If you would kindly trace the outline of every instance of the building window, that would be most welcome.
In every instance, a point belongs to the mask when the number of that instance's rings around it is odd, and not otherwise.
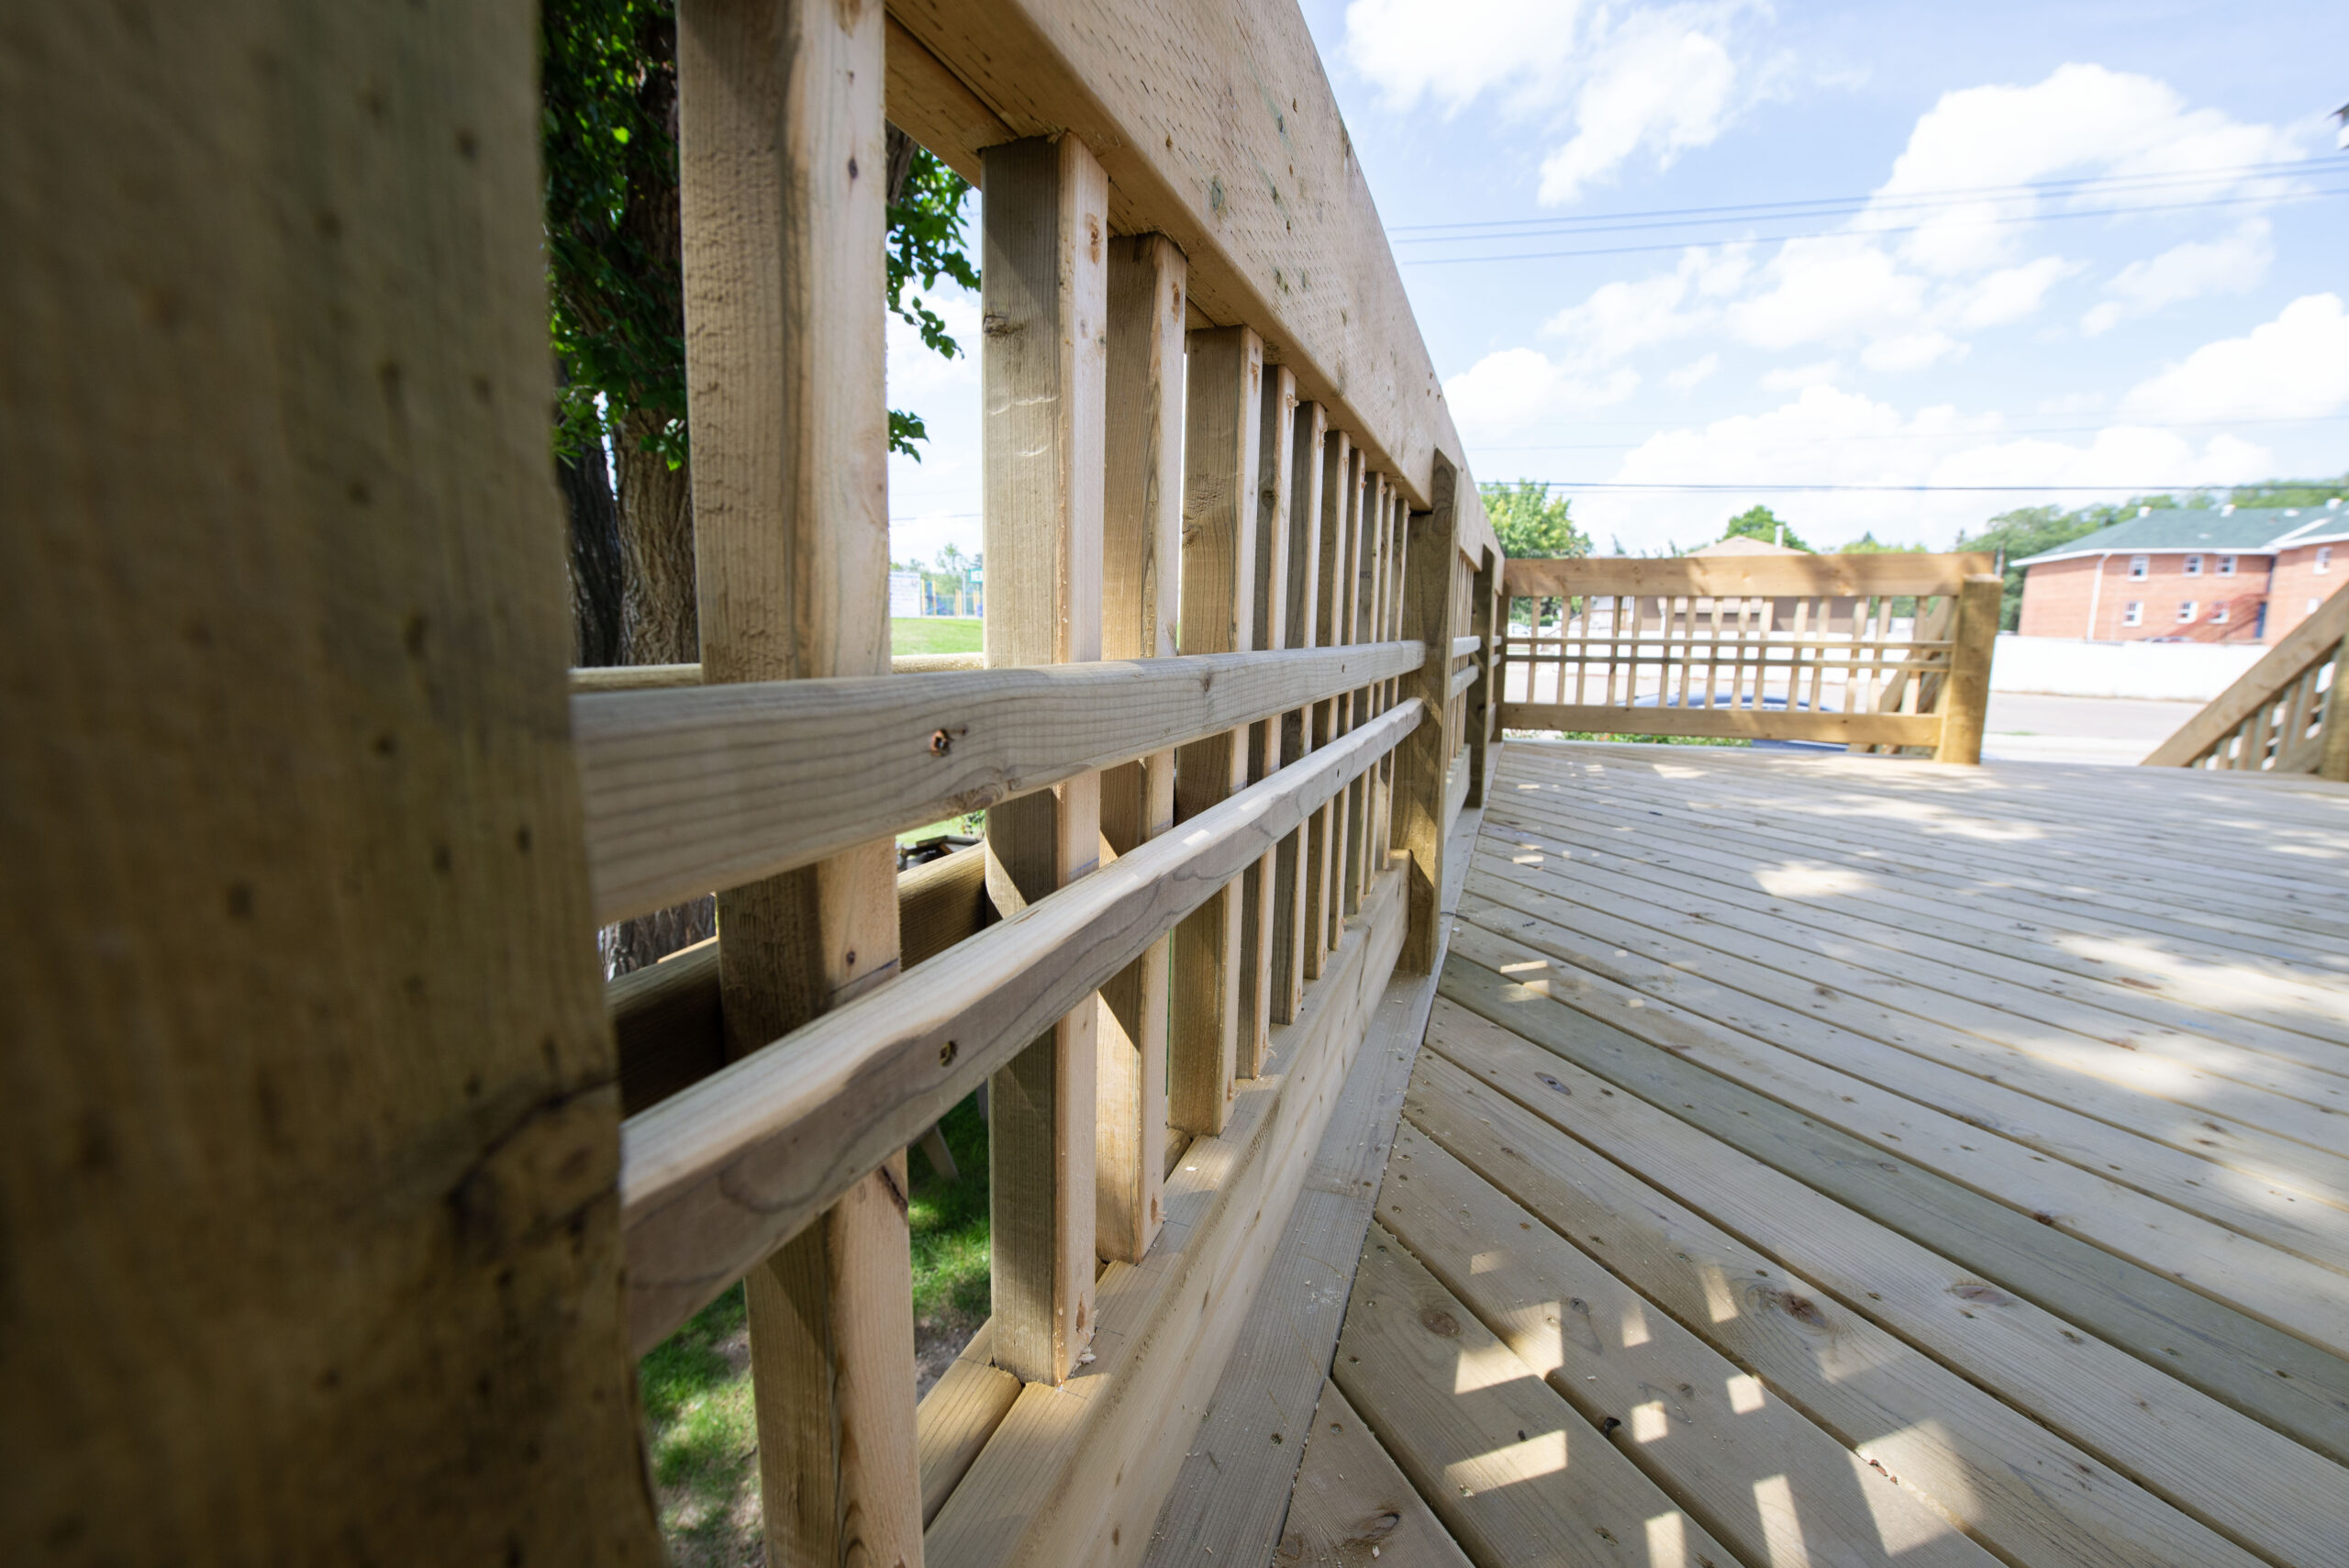
[[[2130,557],[2129,577],[2133,580],[2143,580],[2148,576],[2149,567],[2149,556],[2142,554]]]
[[[2123,627],[2136,627],[2142,625],[2143,606],[2142,601],[2129,601],[2124,606],[2122,623]]]
[[[2237,558],[2232,554],[2222,554],[2218,558],[2217,575],[2223,577],[2235,576]]]
[[[2198,610],[2198,603],[2192,599],[2179,602],[2176,617],[2178,623],[2188,623],[2195,620]]]
[[[2204,558],[2200,553],[2188,554],[2184,562],[2184,575],[2191,577],[2202,575]]]
[[[2209,617],[2213,624],[2227,624],[2231,617],[2230,606],[2224,601],[2212,604]]]
[[[2324,574],[2329,573],[2333,549],[2328,545],[2318,547],[2315,556],[2313,570],[2316,574]]]

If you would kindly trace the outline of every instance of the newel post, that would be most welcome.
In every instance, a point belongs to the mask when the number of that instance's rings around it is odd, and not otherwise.
[[[1423,706],[1419,723],[1397,748],[1393,844],[1408,855],[1407,885],[1408,922],[1397,968],[1416,973],[1431,970],[1438,947],[1446,780],[1452,750],[1448,731],[1454,608],[1453,576],[1459,558],[1456,509],[1458,471],[1440,451],[1433,457],[1430,511],[1410,513],[1402,600],[1402,637],[1421,643],[1426,652],[1420,665],[1402,681],[1402,697],[1417,697]]]
[[[1989,676],[2002,601],[2003,577],[1994,573],[1968,575],[1960,585],[1953,630],[1952,661],[1943,703],[1941,739],[1935,755],[1938,762],[1966,764],[1979,763],[1989,689]]]

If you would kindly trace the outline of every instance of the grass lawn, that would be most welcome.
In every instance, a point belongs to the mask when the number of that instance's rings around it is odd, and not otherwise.
[[[983,622],[977,617],[893,617],[891,624],[892,654],[927,654],[981,651],[983,647]]]
[[[678,1568],[733,1568],[763,1559],[744,1290],[739,1284],[714,1302],[640,1362],[640,1389],[659,1500],[661,1526]],[[961,1174],[955,1182],[941,1181],[918,1149],[910,1156],[909,1223],[918,1388],[926,1391],[985,1318],[989,1306],[986,1127],[968,1098],[941,1124]]]

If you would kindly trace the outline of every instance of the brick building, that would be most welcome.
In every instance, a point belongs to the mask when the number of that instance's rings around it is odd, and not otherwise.
[[[2015,563],[2026,571],[2018,631],[2022,635],[2103,640],[2150,639],[2275,643],[2349,579],[2349,515],[2337,498],[2327,506],[2297,508],[2146,509],[2138,516]]]

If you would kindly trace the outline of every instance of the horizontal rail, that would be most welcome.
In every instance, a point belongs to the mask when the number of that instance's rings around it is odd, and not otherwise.
[[[1718,638],[1701,635],[1692,641],[1684,635],[1543,635],[1509,637],[1502,642],[1505,651],[1525,648],[1588,647],[1595,650],[1631,647],[1641,649],[1681,651],[1712,648],[1741,649],[1748,652],[1764,650],[1812,649],[1854,651],[1861,656],[1894,649],[1948,651],[1955,645],[1950,639],[1794,637],[1756,632],[1740,633],[1726,627]],[[1537,661],[1512,657],[1512,662],[1554,664],[1559,657],[1553,655]],[[1700,634],[1710,629],[1700,626]]]
[[[1417,641],[1330,648],[897,676],[775,682],[574,695],[572,707],[597,920],[607,923],[822,860],[841,851],[1418,669],[1428,651]]]
[[[1473,664],[1453,673],[1449,689],[1449,695],[1455,697],[1469,688],[1482,674],[1482,671]]]
[[[1452,645],[1452,655],[1454,659],[1474,655],[1481,651],[1484,646],[1484,639],[1476,636],[1461,636],[1453,638]]]
[[[1747,708],[1667,707],[1636,708],[1609,705],[1503,703],[1498,718],[1504,728],[1812,740],[1865,744],[1932,746],[1940,740],[1943,721],[1939,715],[1842,714]]]
[[[894,979],[622,1124],[620,1192],[629,1281],[630,1343],[640,1355],[814,1218],[1221,888],[1262,859],[1312,812],[1392,749],[1420,722],[1422,705],[1413,699],[932,960],[918,975]]]
[[[1953,595],[1966,576],[1992,571],[1993,556],[1979,551],[1942,554],[1886,554],[1687,557],[1655,559],[1510,559],[1503,568],[1503,591],[1507,597],[1638,596],[1787,597]]]
[[[700,685],[702,666],[697,662],[645,665],[573,667],[570,672],[570,689],[573,694],[656,689]],[[896,655],[891,661],[892,674],[913,674],[985,669],[984,652],[967,651],[951,653]]]

